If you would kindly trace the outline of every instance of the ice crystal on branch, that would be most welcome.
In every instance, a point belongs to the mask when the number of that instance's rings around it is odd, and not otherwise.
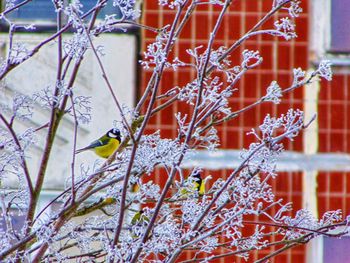
[[[322,219],[318,220],[313,216],[311,212],[305,209],[300,209],[302,210],[297,211],[295,217],[293,218],[289,216],[283,216],[282,221],[285,225],[292,226],[286,231],[285,236],[289,239],[296,239],[305,234],[310,233],[308,229],[312,230],[316,230],[319,228],[328,226],[340,221],[342,218],[342,214],[340,210],[326,212],[323,216]]]
[[[20,43],[14,43],[13,46],[10,51],[8,59],[8,63],[11,64],[19,64],[25,60],[28,59],[30,52],[25,45],[26,44]]]
[[[173,163],[178,157],[182,151],[181,145],[176,140],[166,139],[161,139],[159,131],[155,133],[150,135],[144,135],[142,138],[142,143],[140,144],[136,153],[135,164],[135,168],[140,171],[144,171],[149,174],[151,173],[156,165],[161,164],[170,167]]]
[[[33,99],[28,96],[20,94],[16,94],[13,99],[12,108],[12,113],[15,119],[16,118],[24,120],[27,120],[32,117],[33,113]]]
[[[297,68],[293,69],[293,86],[297,86],[303,83],[304,77],[305,79],[306,72],[304,71],[300,68]]]
[[[154,66],[158,71],[162,65],[164,64],[164,67],[171,67],[172,65],[171,63],[167,61],[167,59],[165,47],[168,40],[168,33],[164,27],[164,30],[160,33],[158,35],[155,42],[148,45],[147,48],[147,52],[144,52],[144,60],[140,61],[141,65],[146,69],[151,68],[149,67]]]
[[[318,69],[316,71],[317,74],[321,77],[327,80],[327,81],[331,81],[332,79],[332,75],[331,62],[328,60],[322,60],[319,65]]]
[[[90,44],[89,40],[86,34],[82,28],[80,28],[74,33],[72,38],[69,39],[64,41],[64,51],[66,55],[72,58],[79,59],[83,56]]]
[[[274,23],[276,30],[277,30],[282,33],[283,37],[287,40],[289,40],[297,37],[296,33],[294,32],[295,28],[295,24],[287,17],[280,19]]]
[[[175,1],[167,0],[158,0],[160,6],[169,7],[170,9],[174,9],[179,7],[183,5],[186,1],[184,0],[173,0]]]
[[[247,50],[247,49],[243,51],[242,56],[243,54],[242,68],[247,68],[247,69],[256,67],[258,65],[262,63],[263,59],[260,55],[259,52],[260,51],[255,51]]]
[[[259,127],[261,135],[253,129],[249,134],[255,135],[259,142],[250,144],[249,149],[244,151],[241,156],[244,159],[248,159],[250,166],[272,175],[275,176],[275,165],[277,158],[283,150],[283,144],[279,143],[283,137],[293,140],[299,133],[303,127],[304,115],[302,111],[298,110],[295,111],[291,109],[287,113],[286,115],[282,115],[278,118],[270,117],[270,115],[266,116],[263,123]],[[282,129],[282,134],[278,135],[279,129]]]
[[[122,14],[122,19],[129,20],[135,20],[140,17],[141,12],[140,10],[135,8],[136,2],[136,0],[113,0],[113,6],[118,6]]]
[[[294,17],[298,17],[301,12],[302,14],[303,9],[299,6],[301,2],[302,1],[294,0],[290,2],[290,6],[288,7],[288,11],[290,16],[296,18]]]
[[[75,96],[73,100],[75,114],[78,122],[84,124],[88,124],[91,120],[91,111],[92,109],[90,105],[91,103],[91,97],[83,96]],[[74,116],[73,110],[72,106],[71,108],[67,109],[67,113],[68,111],[71,116]]]
[[[205,148],[210,151],[212,151],[216,149],[220,144],[219,142],[220,140],[218,135],[217,134],[217,130],[213,127],[212,127],[203,135],[199,135],[199,130],[195,131],[193,135],[193,137],[196,141],[196,146],[199,148]]]
[[[281,88],[280,87],[277,83],[276,81],[272,81],[270,85],[267,89],[267,94],[262,98],[266,101],[271,101],[276,104],[278,104],[281,102],[282,92]]]

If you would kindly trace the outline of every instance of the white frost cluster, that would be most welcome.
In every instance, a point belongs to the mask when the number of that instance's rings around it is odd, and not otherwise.
[[[168,62],[167,59],[165,47],[168,39],[168,35],[164,28],[164,31],[157,36],[156,41],[152,43],[147,46],[147,50],[144,54],[144,58],[140,63],[145,69],[149,69],[149,68],[154,66],[158,71],[163,63],[165,68],[166,67],[171,67],[171,63]]]
[[[113,6],[118,6],[123,16],[123,19],[130,20],[135,20],[140,17],[141,12],[140,10],[136,8],[136,0],[113,0]]]
[[[175,1],[169,0],[158,0],[159,5],[162,6],[167,7],[171,9],[174,9],[179,7],[183,5],[187,1],[183,0],[173,0]]]
[[[272,81],[268,88],[267,89],[267,93],[263,98],[264,101],[271,101],[276,104],[279,104],[281,101],[282,94],[282,90],[279,85],[278,85],[276,81]]]
[[[290,40],[297,37],[296,33],[294,32],[295,28],[295,26],[294,22],[289,19],[289,17],[284,17],[286,18],[282,18],[274,23],[276,30],[277,30],[282,33],[283,33],[283,37],[287,40]]]
[[[182,151],[182,147],[180,143],[175,140],[167,139],[161,139],[159,131],[153,134],[142,136],[142,142],[139,146],[136,153],[135,164],[135,168],[139,171],[144,171],[147,173],[151,173],[157,165],[163,165],[169,167],[177,160]]]
[[[332,79],[332,75],[331,62],[328,60],[322,60],[319,65],[318,69],[316,71],[320,77],[321,77],[327,80],[327,81],[331,81]]]

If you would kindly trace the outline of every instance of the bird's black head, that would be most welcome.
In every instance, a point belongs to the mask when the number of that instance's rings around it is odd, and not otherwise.
[[[119,129],[115,128],[112,129],[107,132],[107,136],[110,138],[114,138],[120,140],[121,140],[121,134]]]
[[[191,177],[193,177],[197,179],[196,181],[200,181],[201,179],[201,174],[199,170],[194,171],[191,175]]]

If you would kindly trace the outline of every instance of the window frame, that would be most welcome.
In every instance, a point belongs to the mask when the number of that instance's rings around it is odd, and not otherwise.
[[[317,65],[322,59],[326,59],[331,61],[332,65],[337,66],[350,66],[350,52],[338,52],[332,51],[331,46],[332,37],[331,32],[331,24],[332,20],[331,3],[332,0],[313,0],[309,2],[310,18],[309,29],[310,27],[310,48],[311,54],[310,59],[312,64]]]

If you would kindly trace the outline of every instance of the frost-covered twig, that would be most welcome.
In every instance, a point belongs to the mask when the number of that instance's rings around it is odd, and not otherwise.
[[[32,199],[34,193],[33,186],[29,171],[22,147],[18,138],[15,131],[14,130],[12,124],[7,121],[4,115],[0,113],[0,118],[7,129],[10,133],[12,137],[12,138],[16,145],[18,149],[21,161],[22,168],[25,176],[29,192],[30,196],[30,199]],[[13,118],[10,119],[13,121]]]

